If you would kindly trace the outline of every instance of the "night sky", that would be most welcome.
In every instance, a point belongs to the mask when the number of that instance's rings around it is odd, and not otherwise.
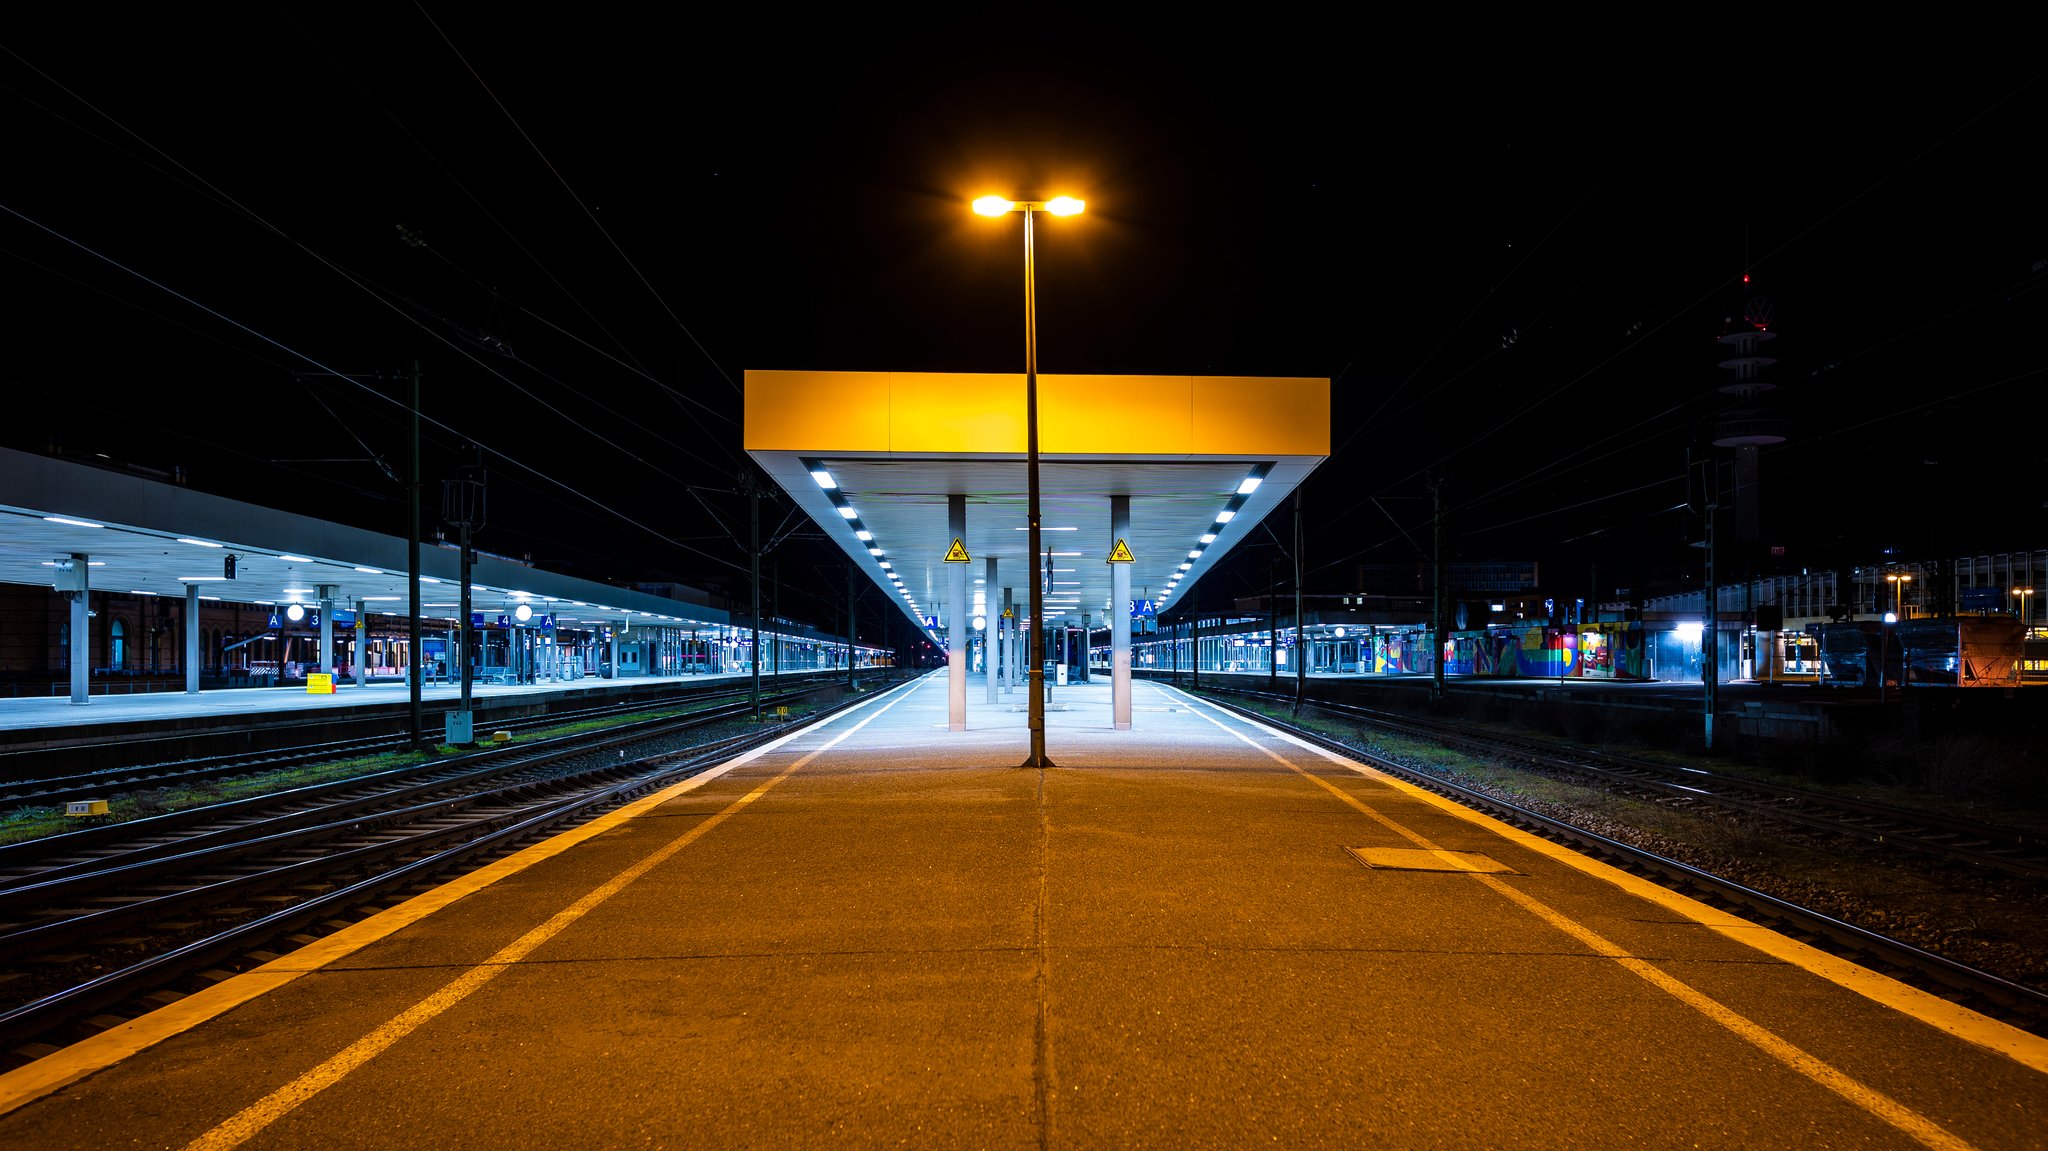
[[[1750,291],[1775,303],[1771,406],[1790,438],[1761,452],[1763,539],[1724,558],[1759,573],[2047,546],[2048,220],[2038,168],[2048,87],[2038,55],[1931,59],[1902,42],[1877,53],[1732,26],[1616,53],[1616,30],[1590,24],[1475,44],[1437,27],[1207,29],[953,26],[919,37],[864,23],[807,33],[646,22],[639,8],[565,10],[546,21],[394,5],[163,10],[0,31],[0,90],[9,135],[0,241],[9,309],[4,444],[183,470],[193,487],[400,534],[405,447],[403,372],[421,364],[430,485],[483,443],[493,510],[479,546],[589,577],[744,587],[739,385],[745,368],[1021,371],[1022,283],[1017,223],[972,216],[973,195],[1084,196],[1086,216],[1044,222],[1038,241],[1041,368],[1046,371],[1332,376],[1336,453],[1303,490],[1310,592],[1359,590],[1359,564],[1412,564],[1429,544],[1429,479],[1439,477],[1456,558],[1537,561],[1560,593],[1674,586],[1699,574],[1686,462],[1728,399],[1715,343]],[[842,563],[799,523],[777,551],[787,614],[831,618]],[[1204,603],[1264,588],[1267,552],[1252,549],[1196,589]],[[1145,396],[1104,397],[1105,421],[1145,421]]]

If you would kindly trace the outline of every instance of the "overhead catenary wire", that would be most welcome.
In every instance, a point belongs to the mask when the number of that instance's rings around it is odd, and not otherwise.
[[[1433,463],[1438,464],[1461,452],[1469,451],[1488,438],[1512,426],[1540,403],[1553,399],[1564,390],[1618,358],[1627,348],[1612,349],[1590,367],[1574,372],[1563,384],[1520,406],[1510,416],[1499,420],[1458,446],[1442,451]],[[1941,144],[1953,139],[1968,126],[2007,101],[2038,78],[2038,74],[1992,101],[1937,140],[1885,175],[1870,182],[1829,211],[1821,220],[1832,218],[1914,164],[1923,160]],[[1732,280],[1723,278],[1687,304],[1666,311],[1663,319],[1647,331],[1632,334],[1629,346],[1633,346],[1702,304],[1716,292],[1727,290]],[[1817,221],[1766,254],[1775,255],[1814,230]],[[1340,520],[1354,513],[1372,497],[1369,493],[1335,517]],[[1499,494],[1527,485],[1530,477],[1524,476],[1498,490]],[[1391,487],[1413,479],[1425,469],[1418,469],[1391,481]],[[1468,507],[1488,497],[1489,493],[1480,493],[1465,503]],[[1580,444],[1574,449],[1573,456],[1582,455],[1589,445]],[[1555,469],[1562,463],[1562,459],[1552,459],[1545,469]],[[1362,427],[1345,441],[1347,445],[1367,428]],[[1552,302],[1546,312],[1562,305],[1561,297]],[[1479,360],[1490,359],[1497,350],[1490,349]],[[1893,340],[1904,338],[1902,334],[1894,334]],[[1638,421],[1638,427],[1650,421]]]
[[[10,49],[1,47],[54,85],[186,175],[209,198],[302,251],[387,308],[510,387],[534,400],[546,409],[626,456],[677,483],[684,481],[576,419],[452,341],[408,315],[388,298],[395,294],[343,266],[295,238],[103,110]]]
[[[402,403],[375,390],[324,363],[238,321],[116,260],[17,211],[7,204],[0,203],[0,210],[197,308],[234,327],[331,375],[401,407]],[[725,566],[739,569],[739,564],[686,544],[554,477],[440,420],[421,413],[420,419],[464,439],[496,457],[599,509],[663,542]]]
[[[495,227],[624,354],[625,358],[593,343],[545,315],[516,300],[507,301],[520,312],[659,388],[673,403],[727,424],[734,422],[728,414],[702,402],[657,377],[603,321],[480,199],[410,127],[293,15],[285,13],[355,88],[392,122]],[[491,290],[480,278],[456,262],[439,246],[415,235],[411,241],[480,288]]]
[[[546,155],[436,21],[417,0],[416,6],[455,56],[500,110],[584,214],[683,333],[737,394],[743,391],[681,319],[625,251],[604,227],[554,164]]]

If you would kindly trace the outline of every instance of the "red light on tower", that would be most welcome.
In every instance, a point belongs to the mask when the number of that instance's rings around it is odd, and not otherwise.
[[[1745,273],[1742,278],[1742,282],[1746,284],[1751,281],[1750,275]]]

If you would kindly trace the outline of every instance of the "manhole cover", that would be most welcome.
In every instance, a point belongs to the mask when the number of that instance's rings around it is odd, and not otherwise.
[[[1409,848],[1348,848],[1350,852],[1367,866],[1374,869],[1506,874],[1515,874],[1513,869],[1482,854],[1441,850]]]

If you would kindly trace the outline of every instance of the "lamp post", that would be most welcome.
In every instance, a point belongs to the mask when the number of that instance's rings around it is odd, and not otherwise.
[[[1025,275],[1028,552],[1035,560],[1040,551],[1041,520],[1036,375],[1035,284],[1033,217],[1042,211],[1061,216],[1078,214],[1084,210],[1084,201],[1064,196],[1048,201],[1013,201],[991,194],[972,202],[975,213],[995,218],[1015,212],[1024,215],[1024,271]],[[1044,744],[1045,710],[1043,674],[1044,650],[1043,592],[1039,580],[1029,580],[1031,628],[1028,675],[1028,725],[1030,744],[1028,757],[1020,767],[1043,768],[1055,766],[1047,757]]]
[[[2028,587],[2014,587],[2011,592],[2019,599],[2019,617],[2024,633],[2031,628],[2031,618],[2028,612],[2027,598],[2034,594],[2035,589]]]
[[[1890,573],[1884,577],[1896,587],[1896,610],[1886,622],[1891,623],[1902,622],[1906,617],[1903,605],[1904,586],[1913,579],[1912,574]],[[1888,663],[1888,642],[1881,645],[1881,666],[1879,670],[1879,703],[1883,702],[1885,677]],[[1903,665],[1900,678],[1902,691],[1906,681]],[[1904,649],[1902,644],[1902,662],[1904,658]]]
[[[1903,605],[1903,596],[1906,584],[1910,582],[1914,577],[1909,574],[1892,573],[1885,576],[1886,580],[1894,584],[1896,588],[1896,609],[1898,617],[1902,620],[1907,618]]]

